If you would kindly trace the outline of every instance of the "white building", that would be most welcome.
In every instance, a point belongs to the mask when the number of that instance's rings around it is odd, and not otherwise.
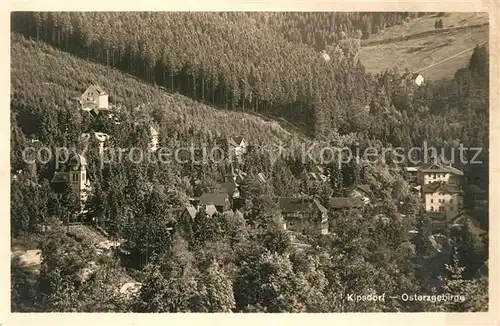
[[[80,97],[79,101],[82,107],[82,110],[87,111],[91,111],[97,109],[102,109],[106,110],[109,109],[108,100],[108,95],[98,84],[94,84],[89,86],[85,92]]]

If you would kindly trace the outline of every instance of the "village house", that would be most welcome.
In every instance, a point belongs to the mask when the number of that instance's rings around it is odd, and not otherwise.
[[[350,210],[355,209],[359,209],[363,208],[365,204],[363,200],[361,198],[341,197],[332,197],[329,201],[329,206],[331,210],[340,211]]]
[[[402,79],[404,82],[408,82],[409,81],[419,86],[423,85],[423,84],[425,80],[422,74],[418,73],[406,72],[408,73],[403,74]]]
[[[328,182],[329,178],[326,171],[325,170],[322,166],[318,165],[314,165],[310,170],[311,171],[304,171],[302,175],[303,179],[311,181],[315,183],[323,183]]]
[[[446,212],[447,217],[454,217],[459,213],[463,206],[463,199],[460,190],[456,184],[449,184],[442,182],[433,182],[435,183],[423,185],[422,194],[424,202],[425,212]]]
[[[195,220],[196,216],[203,206],[205,209],[205,213],[206,213],[208,217],[211,217],[219,212],[217,210],[215,206],[216,205],[208,205],[202,206],[200,205],[198,206],[187,206],[182,212],[179,217],[179,221],[184,221],[188,220],[193,221]]]
[[[356,185],[352,186],[347,189],[348,193],[348,197],[353,198],[358,198],[362,200],[364,204],[369,204],[371,200],[372,193],[369,185],[365,184],[359,184],[361,185]]]
[[[227,211],[231,209],[231,202],[229,197],[226,193],[220,192],[213,192],[211,193],[204,193],[199,197],[195,199],[195,206],[203,205],[205,206],[210,205],[214,205],[218,212],[222,213]]]
[[[71,157],[68,162],[60,167],[58,171],[56,171],[51,181],[51,183],[58,196],[62,196],[67,184],[69,183],[73,190],[80,199],[81,202],[87,201],[88,195],[91,189],[90,183],[87,177],[86,170],[87,163],[85,158],[81,155],[77,154]]]
[[[84,93],[80,96],[79,101],[81,105],[81,109],[85,111],[102,110],[109,110],[108,98],[108,94],[102,89],[102,87],[97,84],[93,84],[88,87]]]
[[[243,155],[247,153],[247,145],[248,145],[244,138],[242,136],[239,136],[235,137],[231,137],[227,140],[229,156],[231,157],[235,157],[239,160],[241,159]]]
[[[418,180],[418,172],[419,168],[417,167],[405,167],[405,170],[407,174],[409,177],[409,182],[413,184],[417,182]]]
[[[436,182],[443,182],[453,184],[459,184],[460,178],[463,174],[463,172],[455,168],[450,165],[446,165],[440,164],[435,158],[432,163],[422,166],[418,168],[417,177],[418,183],[423,186],[429,184]]]
[[[325,234],[329,234],[328,219],[328,211],[317,199],[307,198],[281,198],[279,203],[281,212],[284,220],[283,228],[287,230],[302,233],[306,233],[310,232],[314,233]]]

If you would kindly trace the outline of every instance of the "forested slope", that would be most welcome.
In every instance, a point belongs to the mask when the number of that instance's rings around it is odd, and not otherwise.
[[[367,101],[368,82],[362,66],[358,64],[357,55],[359,39],[341,39],[332,50],[332,60],[327,62],[308,45],[289,42],[282,35],[266,25],[257,23],[255,17],[244,13],[162,13],[158,12],[124,13],[43,13],[14,13],[13,18],[13,30],[21,32],[38,40],[43,40],[84,58],[113,66],[147,81],[187,95],[196,100],[204,101],[214,105],[279,115],[299,125],[311,135],[323,135],[330,129],[348,130],[350,126],[348,115],[366,105]]]
[[[11,34],[12,44],[11,53],[12,111],[26,136],[35,136],[46,143],[59,144],[69,144],[79,136],[75,131],[89,129],[86,121],[91,116],[80,110],[76,99],[91,83],[99,83],[110,95],[110,101],[113,105],[125,107],[124,113],[131,114],[136,111],[143,112],[158,118],[156,122],[161,124],[161,116],[165,115],[167,119],[160,129],[164,136],[178,134],[185,137],[196,136],[202,138],[209,138],[244,135],[257,143],[266,142],[292,141],[295,136],[281,127],[276,123],[264,120],[251,114],[227,110],[218,110],[178,94],[171,95],[161,89],[138,80],[115,69],[83,60],[53,48],[41,42],[35,42],[15,33]],[[132,110],[140,106],[140,110]]]

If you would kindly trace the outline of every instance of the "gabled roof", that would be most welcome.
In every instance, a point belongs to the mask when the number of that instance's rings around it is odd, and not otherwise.
[[[187,206],[185,209],[193,220],[195,219],[197,214],[201,208],[200,206],[197,210],[197,208],[193,206]],[[211,217],[218,212],[215,206],[213,205],[206,205],[204,206],[206,214],[210,217]]]
[[[463,172],[460,170],[450,166],[445,166],[441,164],[437,163],[433,163],[427,164],[420,167],[419,166],[419,171],[426,173],[451,173],[453,174],[462,176]]]
[[[445,212],[425,212],[426,216],[430,218],[432,220],[445,220],[446,217]]]
[[[198,198],[201,205],[209,205],[222,206],[226,205],[226,204],[228,200],[228,195],[225,193],[204,193]]]
[[[335,209],[348,208],[356,208],[363,207],[364,203],[361,199],[357,198],[343,197],[334,197],[330,199],[329,203],[331,208]]]
[[[64,172],[55,172],[55,173],[51,181],[51,183],[64,183],[68,182],[69,178],[68,173]]]
[[[482,236],[488,233],[488,232],[482,229],[479,222],[476,219],[465,213],[461,213],[449,221],[449,224],[453,227],[458,227],[463,226],[467,224],[471,232],[476,235],[481,236]]]
[[[107,95],[107,94],[101,86],[97,84],[94,84],[90,86],[100,95]]]
[[[237,146],[241,145],[242,141],[243,143],[244,138],[241,136],[238,136],[234,137],[230,137],[229,140],[230,143]]]
[[[279,202],[281,211],[287,213],[310,212],[319,211],[325,214],[329,211],[316,199],[304,198],[280,198]]]
[[[458,193],[460,193],[460,190],[457,185],[453,184],[449,184],[437,182],[434,183],[423,185],[423,193],[432,193],[441,192],[449,194]]]
[[[349,193],[350,192],[354,190],[360,190],[366,194],[368,195],[371,194],[371,190],[369,185],[367,184],[360,184],[358,185],[353,186],[349,189]]]
[[[156,136],[160,134],[159,133],[151,124],[150,127],[150,132],[152,136]]]

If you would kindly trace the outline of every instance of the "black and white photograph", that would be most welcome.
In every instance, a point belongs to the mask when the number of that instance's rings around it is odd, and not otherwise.
[[[298,11],[15,11],[10,13],[10,289],[10,313],[338,313],[488,312],[491,297],[489,277],[490,131],[490,16],[488,12]]]

